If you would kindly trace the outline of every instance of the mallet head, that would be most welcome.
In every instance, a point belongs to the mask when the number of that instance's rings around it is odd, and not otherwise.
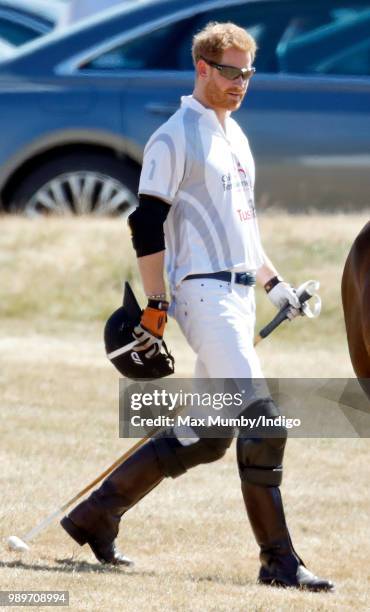
[[[29,546],[20,538],[14,535],[11,535],[7,540],[7,545],[9,550],[14,551],[20,552],[24,552],[29,550]]]

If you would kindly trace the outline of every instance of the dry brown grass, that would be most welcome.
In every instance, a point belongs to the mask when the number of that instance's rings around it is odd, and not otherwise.
[[[121,548],[137,562],[132,570],[101,568],[87,549],[76,546],[56,524],[37,537],[29,553],[21,557],[0,549],[0,584],[2,589],[69,589],[72,610],[117,611],[157,610],[194,611],[273,611],[366,610],[370,609],[368,561],[370,546],[368,467],[370,454],[368,439],[324,439],[320,440],[291,440],[287,446],[284,491],[288,519],[296,546],[309,567],[337,581],[337,592],[329,595],[275,590],[255,585],[258,552],[243,510],[235,461],[235,445],[221,462],[195,469],[178,480],[164,482],[125,517],[119,538]],[[127,246],[128,238],[119,222],[86,220],[48,221],[37,223],[5,218],[0,239],[0,258],[2,263],[0,336],[1,352],[0,386],[2,398],[0,541],[13,532],[21,536],[60,503],[75,493],[132,443],[118,438],[118,378],[104,356],[101,335],[105,315],[118,304],[123,275],[134,277],[132,252]],[[348,376],[353,372],[348,358],[339,299],[339,282],[343,261],[353,239],[366,220],[365,216],[290,218],[282,216],[261,218],[266,249],[294,282],[317,276],[323,283],[322,293],[327,310],[317,322],[300,321],[278,332],[258,348],[267,376]],[[168,335],[178,363],[178,375],[190,375],[194,358],[172,322]],[[260,323],[268,320],[271,310],[260,299]]]

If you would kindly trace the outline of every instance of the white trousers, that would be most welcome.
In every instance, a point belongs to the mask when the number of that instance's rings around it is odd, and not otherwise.
[[[269,393],[261,369],[259,360],[253,345],[255,321],[255,301],[254,288],[212,279],[191,279],[182,282],[174,295],[173,313],[185,337],[197,356],[194,375],[194,379],[234,379],[238,390],[244,394],[245,406],[260,397],[267,397]],[[185,426],[175,426],[174,431],[178,439],[184,445],[192,444],[199,439],[191,427]],[[194,416],[198,416],[198,410],[189,412]],[[240,412],[237,408],[235,416]]]
[[[212,279],[193,279],[183,281],[175,293],[174,315],[185,337],[197,356],[194,378],[236,378],[240,379],[263,378],[259,360],[253,345],[255,321],[255,303],[254,288]]]

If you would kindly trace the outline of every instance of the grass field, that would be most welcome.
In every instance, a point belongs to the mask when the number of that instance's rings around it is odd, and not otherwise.
[[[137,562],[131,570],[100,567],[88,549],[75,546],[56,523],[37,538],[29,552],[21,557],[0,547],[0,587],[4,590],[69,590],[71,610],[122,611],[269,611],[370,610],[370,585],[368,562],[370,551],[370,493],[368,482],[370,447],[368,439],[291,440],[287,445],[283,493],[294,544],[310,569],[333,579],[337,584],[336,593],[328,595],[276,590],[255,585],[259,554],[243,509],[235,460],[235,444],[221,462],[196,468],[178,480],[167,480],[125,516],[119,538],[120,547]],[[32,221],[3,217],[0,239],[1,282],[0,321],[0,388],[2,396],[0,541],[14,533],[20,536],[104,469],[133,442],[118,439],[118,377],[103,353],[102,330],[106,317],[120,303],[123,278],[128,278],[141,296],[134,259],[125,225],[118,221],[83,219]],[[272,377],[343,377],[352,376],[340,304],[340,277],[345,257],[356,234],[368,219],[368,215],[302,216],[262,216],[260,223],[266,251],[291,282],[299,283],[310,278],[319,278],[324,307],[320,319],[286,324],[258,347],[265,374]],[[168,342],[177,360],[177,376],[191,376],[194,357],[173,321],[168,328]],[[258,292],[258,327],[268,321],[274,312],[262,293]]]

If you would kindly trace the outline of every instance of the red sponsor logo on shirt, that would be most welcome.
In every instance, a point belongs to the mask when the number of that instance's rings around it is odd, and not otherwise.
[[[246,209],[237,209],[237,213],[240,221],[243,222],[248,221],[256,217],[256,210],[253,204],[250,208]]]

